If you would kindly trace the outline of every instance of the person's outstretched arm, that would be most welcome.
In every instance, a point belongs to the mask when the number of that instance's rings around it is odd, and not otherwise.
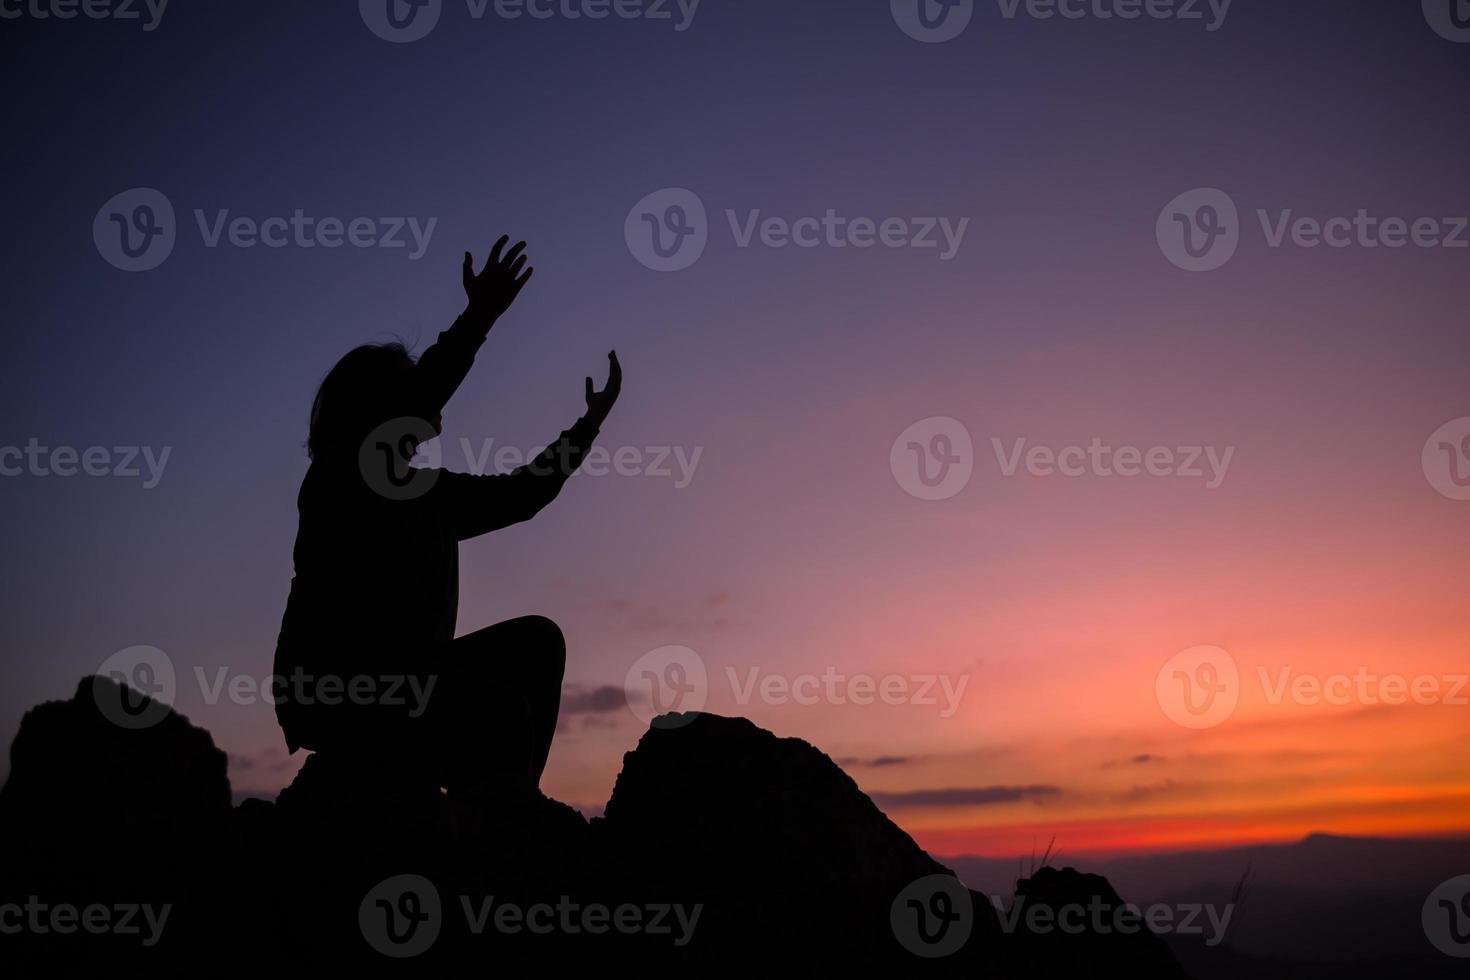
[[[601,391],[596,391],[589,376],[585,382],[587,413],[533,460],[508,474],[479,476],[440,471],[438,490],[457,538],[464,540],[530,519],[557,497],[566,481],[580,466],[621,391],[622,373],[615,351],[609,353],[609,376],[607,386]]]
[[[526,268],[525,241],[502,253],[510,237],[502,236],[493,248],[483,270],[478,274],[474,273],[472,255],[466,251],[461,274],[468,302],[465,310],[420,357],[411,375],[410,392],[406,412],[414,417],[433,422],[469,372],[477,352],[497,320],[511,306],[534,272],[534,268]]]

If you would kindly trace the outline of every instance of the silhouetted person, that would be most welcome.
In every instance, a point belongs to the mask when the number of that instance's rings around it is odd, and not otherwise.
[[[407,467],[420,444],[442,432],[442,408],[463,381],[490,329],[532,277],[521,243],[502,254],[508,238],[500,238],[479,275],[466,252],[463,271],[468,308],[416,362],[401,344],[359,346],[342,358],[322,382],[311,410],[308,450],[312,461],[299,492],[293,579],[275,655],[276,712],[291,752],[303,747],[363,761],[411,759],[417,772],[454,792],[508,779],[538,785],[557,723],[565,657],[563,636],[554,621],[535,615],[513,620],[456,639],[459,542],[529,519],[552,501],[581,462],[621,390],[621,369],[613,351],[607,387],[599,393],[586,378],[587,413],[533,461],[509,474],[481,476]]]

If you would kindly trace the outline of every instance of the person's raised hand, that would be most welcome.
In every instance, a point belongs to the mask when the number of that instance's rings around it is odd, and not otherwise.
[[[622,372],[615,350],[608,353],[609,363],[609,373],[607,385],[600,391],[595,391],[592,377],[585,378],[585,394],[588,411],[587,416],[599,425],[607,417],[620,394],[622,382]]]
[[[483,270],[479,274],[474,273],[472,255],[466,251],[463,262],[463,282],[468,301],[467,314],[490,321],[495,320],[509,308],[533,274],[534,269],[526,267],[527,258],[523,253],[526,244],[523,240],[505,253],[505,247],[509,240],[508,236],[502,236],[493,247]]]

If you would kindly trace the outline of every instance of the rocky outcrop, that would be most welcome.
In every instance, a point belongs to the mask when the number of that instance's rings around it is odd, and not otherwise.
[[[12,776],[0,795],[0,831],[10,846],[0,858],[0,902],[36,909],[19,934],[0,936],[13,975],[258,975],[551,976],[591,970],[703,976],[1179,976],[1171,957],[1154,936],[1039,936],[1007,922],[889,820],[839,767],[811,744],[765,732],[744,719],[702,715],[663,715],[628,754],[604,816],[592,821],[537,792],[506,792],[452,799],[422,777],[414,761],[311,758],[274,804],[251,800],[231,809],[224,757],[206,733],[169,710],[145,728],[121,726],[108,708],[127,693],[109,681],[88,678],[71,701],[39,706],[27,715],[12,749]],[[1120,901],[1103,879],[1045,870],[1020,883],[1018,902]],[[56,910],[104,908],[112,925],[132,906],[134,931],[57,929]]]

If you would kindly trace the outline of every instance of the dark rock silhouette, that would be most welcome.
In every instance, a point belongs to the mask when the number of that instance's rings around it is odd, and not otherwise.
[[[170,910],[162,927],[133,933],[62,933],[48,927],[0,937],[9,975],[259,975],[548,976],[585,970],[727,976],[1181,977],[1167,948],[1154,935],[1037,935],[1003,919],[895,826],[826,755],[802,740],[778,737],[738,717],[663,715],[628,754],[604,816],[593,820],[520,784],[480,795],[446,796],[409,757],[366,763],[312,756],[274,804],[250,799],[231,809],[224,757],[207,734],[170,710],[149,728],[120,728],[98,707],[123,694],[111,681],[86,679],[70,701],[45,704],[28,713],[12,748],[12,775],[0,795],[0,827],[17,846],[0,856],[0,902],[53,908],[133,905]],[[1102,878],[1043,869],[1018,885],[1017,897],[1031,903],[1122,902]]]

